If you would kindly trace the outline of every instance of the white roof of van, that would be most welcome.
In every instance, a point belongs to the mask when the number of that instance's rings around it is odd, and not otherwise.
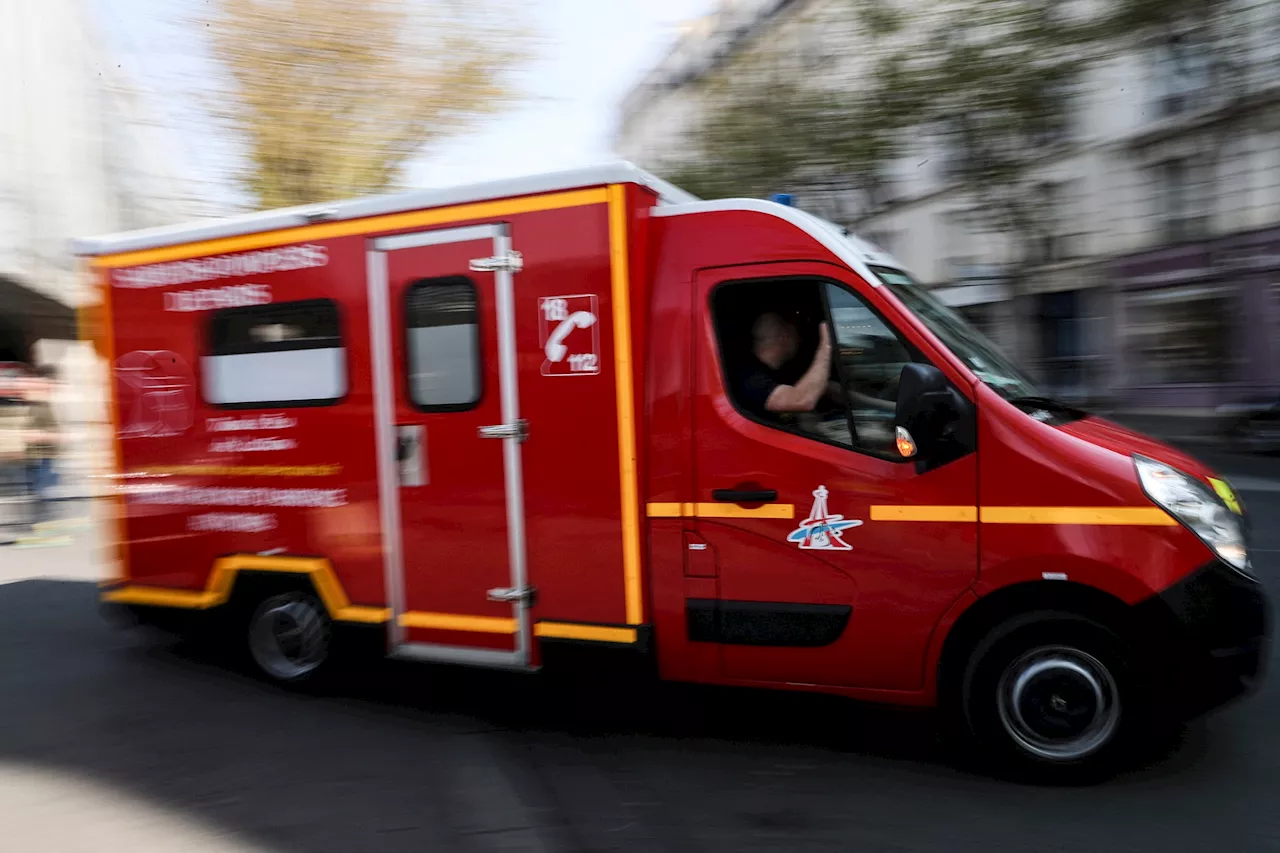
[[[647,187],[659,194],[659,204],[675,205],[699,201],[696,197],[627,162],[620,162],[579,169],[443,189],[419,190],[332,203],[316,204],[257,212],[204,222],[139,230],[71,241],[73,254],[84,256],[99,256],[265,232],[323,222],[348,220],[401,212],[611,184],[630,183]]]

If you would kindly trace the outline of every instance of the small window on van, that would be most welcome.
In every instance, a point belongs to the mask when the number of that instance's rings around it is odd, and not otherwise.
[[[726,384],[731,400],[744,415],[763,424],[884,458],[900,461],[893,438],[897,385],[903,364],[922,359],[856,294],[835,283],[809,278],[729,282],[712,293],[712,307]],[[772,411],[769,397],[781,386],[797,387],[815,364],[820,323],[827,323],[831,336],[831,363],[817,368],[822,373],[820,395],[810,410]]]
[[[202,359],[203,392],[205,401],[216,406],[240,408],[332,405],[345,396],[348,387],[347,354],[342,340],[338,307],[332,299],[315,299],[256,306],[228,308],[212,312],[209,322],[209,354]]]
[[[409,287],[405,295],[406,365],[410,401],[419,409],[426,411],[456,411],[472,408],[481,398],[482,386],[477,294],[473,282],[463,277],[418,281]]]

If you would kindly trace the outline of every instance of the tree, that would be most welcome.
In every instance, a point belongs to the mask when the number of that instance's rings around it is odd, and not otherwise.
[[[249,167],[237,181],[264,207],[295,205],[384,190],[396,182],[407,160],[430,145],[464,129],[479,116],[509,103],[513,95],[507,73],[525,54],[530,35],[518,23],[510,0],[215,0],[206,25],[213,56],[226,72],[225,82],[215,93],[215,113],[241,142]]]
[[[883,180],[881,168],[896,147],[893,137],[868,126],[854,126],[859,112],[851,99],[839,93],[810,89],[787,74],[774,71],[764,74],[762,81],[743,94],[723,90],[712,99],[722,103],[693,134],[693,146],[700,156],[661,169],[671,180],[692,193],[706,197],[746,196],[760,197],[779,192],[807,194],[806,205],[811,208],[833,207],[846,192],[866,196],[859,209],[874,205]],[[838,209],[815,211],[839,216]]]
[[[901,120],[876,99],[879,94],[860,86],[814,84],[814,70],[835,57],[828,55],[797,55],[786,50],[764,47],[737,60],[704,84],[701,101],[710,107],[688,135],[686,157],[656,166],[657,170],[693,193],[707,197],[762,196],[777,192],[797,193],[806,207],[834,218],[853,219],[885,204],[886,166],[899,154]],[[845,30],[858,29],[872,42],[899,31],[904,17],[884,0],[845,0],[845,16],[806,19],[802,26],[820,28],[842,25]]]

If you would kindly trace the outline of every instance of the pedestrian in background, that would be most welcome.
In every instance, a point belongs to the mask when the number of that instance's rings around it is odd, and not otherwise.
[[[24,519],[24,506],[27,496],[28,477],[26,447],[28,420],[28,408],[21,379],[14,375],[0,374],[0,528],[15,529]],[[3,541],[13,541],[7,535]]]
[[[54,467],[58,444],[58,430],[51,400],[56,371],[48,365],[37,368],[34,375],[24,380],[26,410],[26,431],[25,452],[28,481],[34,503],[33,525],[48,520],[48,503],[52,496],[51,492],[56,483]]]

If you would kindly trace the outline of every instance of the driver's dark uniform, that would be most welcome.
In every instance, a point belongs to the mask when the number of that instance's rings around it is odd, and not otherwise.
[[[807,366],[794,363],[786,365],[776,371],[752,355],[735,373],[735,396],[740,406],[749,414],[770,423],[793,425],[797,423],[796,413],[769,412],[765,404],[773,391],[780,385],[795,385]],[[814,413],[824,414],[838,408],[824,395],[815,407]]]
[[[765,420],[778,420],[778,413],[769,412],[766,407],[767,399],[779,385],[786,384],[781,379],[779,371],[773,369],[751,355],[737,372],[736,383],[737,398],[740,405],[751,415]]]

